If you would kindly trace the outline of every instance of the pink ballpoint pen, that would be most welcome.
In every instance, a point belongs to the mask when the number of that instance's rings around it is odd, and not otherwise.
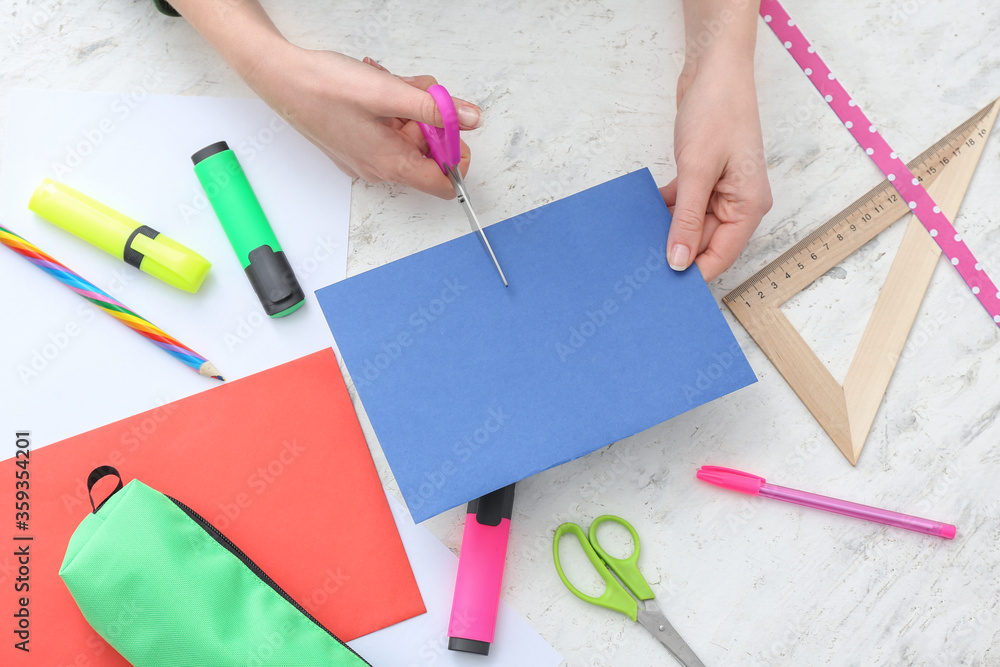
[[[765,478],[729,468],[714,466],[702,466],[696,473],[697,479],[725,488],[756,496],[757,495],[871,521],[953,540],[957,529],[952,525],[806,492],[766,483]]]

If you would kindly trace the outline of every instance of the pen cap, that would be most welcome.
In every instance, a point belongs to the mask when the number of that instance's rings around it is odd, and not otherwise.
[[[762,477],[734,469],[718,466],[706,466],[701,467],[696,473],[696,478],[720,487],[752,495],[758,495],[765,484],[766,480]]]
[[[149,227],[64,184],[45,178],[32,195],[28,207],[43,218],[135,267],[169,284],[189,292],[196,292],[200,287],[211,265],[205,258],[181,244]]]
[[[297,310],[304,302],[304,294],[283,251],[235,154],[223,140],[203,148],[192,155],[196,175],[266,313],[272,317],[281,317]]]

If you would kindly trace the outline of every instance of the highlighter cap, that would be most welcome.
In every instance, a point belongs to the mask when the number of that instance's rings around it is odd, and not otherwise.
[[[292,268],[283,251],[275,252],[267,245],[262,245],[249,253],[249,262],[245,272],[267,315],[271,317],[282,317],[292,313],[304,304],[305,295],[295,277]]]
[[[204,257],[161,233],[103,204],[64,184],[45,178],[33,193],[28,205],[29,209],[45,219],[131,265],[173,286],[192,293],[197,291],[203,282],[211,265]]]
[[[483,525],[494,526],[500,525],[502,519],[512,519],[512,514],[515,485],[511,484],[469,502],[467,508],[467,514],[475,514],[474,520]]]

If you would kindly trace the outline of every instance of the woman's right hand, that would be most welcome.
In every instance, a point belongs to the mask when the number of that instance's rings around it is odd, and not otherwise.
[[[366,64],[337,52],[306,50],[286,41],[257,0],[172,0],[171,4],[212,45],[263,100],[332,159],[348,175],[374,182],[385,180],[399,182],[446,199],[456,196],[450,182],[433,160],[424,157],[429,148],[415,120],[441,127],[441,116],[427,88],[437,82],[430,76],[396,77],[374,63]],[[480,124],[481,110],[474,105],[454,97],[461,130],[472,130]],[[467,172],[470,153],[463,141],[459,168],[463,175]]]
[[[441,115],[431,95],[424,91],[437,81],[431,76],[397,77],[367,58],[364,63],[336,52],[307,50],[285,42],[257,66],[245,73],[245,78],[257,94],[302,134],[327,154],[345,174],[372,182],[389,181],[398,182],[445,199],[453,198],[455,194],[450,182],[434,161],[424,157],[429,147],[416,121],[442,127]],[[480,124],[482,110],[468,102],[454,97],[461,130],[472,130]],[[464,176],[468,169],[471,152],[463,140],[459,168]]]

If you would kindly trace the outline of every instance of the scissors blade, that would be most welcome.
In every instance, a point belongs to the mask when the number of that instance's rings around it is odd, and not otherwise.
[[[668,621],[653,600],[647,600],[643,602],[646,608],[638,610],[637,621],[662,643],[673,656],[685,667],[705,667],[703,663]]]
[[[447,171],[448,175],[456,192],[457,197],[465,212],[469,220],[472,231],[476,233],[488,255],[489,255],[505,286],[509,285],[491,246],[479,222],[475,212],[471,205],[466,187],[460,172],[453,167],[448,166]]]

